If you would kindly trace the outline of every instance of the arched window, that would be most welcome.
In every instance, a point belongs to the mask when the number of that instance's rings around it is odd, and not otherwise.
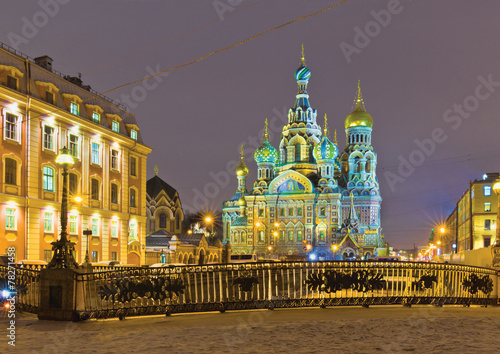
[[[369,158],[368,157],[366,163],[365,167],[365,171],[367,172],[371,172],[371,159]]]
[[[246,232],[243,231],[241,234],[241,243],[245,243],[246,241]]]
[[[178,214],[177,213],[175,218],[176,222],[176,229],[180,229],[180,215]]]
[[[301,146],[298,142],[295,146],[295,161],[297,162],[301,161]]]
[[[48,191],[54,192],[55,191],[54,180],[54,169],[50,167],[44,167],[43,170],[43,190]]]
[[[162,228],[166,228],[167,222],[167,215],[163,213],[161,215],[160,213],[159,220],[159,227]]]
[[[10,158],[6,158],[5,161],[5,183],[8,184],[16,185],[17,183],[17,164],[16,160]]]
[[[161,255],[160,262],[162,263],[166,263],[166,256],[163,252]]]

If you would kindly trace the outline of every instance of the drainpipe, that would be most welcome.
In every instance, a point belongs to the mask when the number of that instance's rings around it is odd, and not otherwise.
[[[29,133],[30,112],[31,94],[31,80],[29,60],[25,59],[24,61],[26,73],[26,103],[25,126],[25,139],[24,150],[25,148],[24,157],[24,169],[25,171],[24,176],[25,182],[24,180],[25,208],[25,229],[26,237],[24,237],[24,259],[29,259],[28,254],[28,248],[30,235],[29,234],[29,219],[30,215],[29,210],[28,182],[28,173],[29,151],[29,140],[30,142]]]

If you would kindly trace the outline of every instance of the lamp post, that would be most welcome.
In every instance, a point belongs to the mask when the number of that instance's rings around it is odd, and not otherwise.
[[[60,239],[57,241],[52,243],[53,256],[47,267],[50,268],[79,268],[73,256],[74,248],[75,243],[68,240],[67,233],[67,208],[68,204],[67,197],[68,192],[67,187],[68,168],[72,166],[74,162],[69,149],[65,148],[61,149],[59,154],[56,159],[56,163],[62,167],[63,169],[62,175],[63,179],[62,198],[60,218],[61,228]]]
[[[87,229],[83,231],[83,235],[87,236],[87,244],[86,251],[85,262],[87,265],[90,261],[89,260],[89,236],[93,235],[92,234],[92,230],[88,229]]]
[[[332,245],[333,260],[336,260],[336,258],[338,247],[335,243],[334,245]]]

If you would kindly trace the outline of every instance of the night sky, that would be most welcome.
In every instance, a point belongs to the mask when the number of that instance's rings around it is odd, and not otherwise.
[[[308,87],[311,105],[318,110],[318,121],[322,126],[324,113],[328,113],[331,136],[337,128],[340,148],[345,148],[344,120],[351,110],[359,78],[366,107],[374,120],[372,143],[378,155],[377,172],[382,194],[382,226],[387,241],[394,247],[408,248],[425,244],[431,227],[447,217],[471,180],[478,179],[486,172],[498,172],[500,163],[500,151],[496,148],[500,129],[497,115],[500,100],[499,27],[500,1],[494,0],[472,1],[468,0],[370,1],[351,0],[337,8],[269,33],[235,48],[211,56],[200,62],[130,86],[108,93],[109,97],[123,101],[136,116],[144,141],[154,150],[148,159],[148,177],[152,177],[154,165],[159,165],[159,176],[179,191],[185,211],[196,209],[220,209],[222,201],[232,196],[236,188],[234,169],[242,142],[246,145],[246,161],[250,171],[247,187],[252,185],[258,171],[252,153],[260,141],[265,118],[271,121],[271,144],[277,147],[286,112],[293,104],[297,90],[294,73],[300,64],[300,47],[304,44],[307,65],[313,73]],[[76,75],[81,72],[84,83],[101,92],[186,62],[274,27],[329,6],[337,2],[326,0],[177,0],[150,1],[116,0],[49,0],[35,1],[3,0],[0,16],[0,40],[32,57],[46,54],[54,59],[53,68],[65,74]],[[50,4],[44,11],[40,3]],[[383,25],[375,24],[375,16]],[[219,15],[228,16],[221,22]]]

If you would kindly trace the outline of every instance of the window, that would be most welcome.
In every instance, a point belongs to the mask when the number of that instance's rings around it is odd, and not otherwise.
[[[136,207],[136,193],[135,189],[131,188],[130,191],[129,200],[130,198],[130,207]]]
[[[295,161],[298,162],[301,160],[301,145],[297,143],[295,146]]]
[[[96,112],[93,112],[92,114],[92,118],[95,123],[100,123],[100,114]]]
[[[91,261],[94,262],[98,262],[99,260],[98,251],[92,251],[91,254]]]
[[[72,234],[77,234],[77,216],[75,215],[70,215],[69,218],[69,233]]]
[[[17,183],[17,164],[16,160],[10,158],[6,158],[5,161],[5,183],[8,184],[16,185]]]
[[[10,89],[17,90],[18,88],[18,80],[15,78],[9,75],[7,75],[7,87],[12,88]]]
[[[292,208],[288,208],[288,214],[289,216],[293,216],[294,214],[294,209]]]
[[[79,137],[76,135],[70,134],[69,137],[69,149],[72,156],[78,158],[79,148],[78,150],[79,141]]]
[[[54,104],[54,94],[52,92],[46,91],[45,95],[45,99],[47,103]]]
[[[483,188],[484,196],[490,196],[491,194],[491,186],[487,185],[486,184]]]
[[[49,212],[44,212],[44,232],[49,233],[53,233],[53,213]]]
[[[116,220],[111,220],[110,233],[111,237],[118,237],[118,221]]]
[[[258,217],[261,218],[265,217],[264,216],[264,209],[259,209],[258,213]]]
[[[167,216],[166,214],[160,214],[159,219],[159,227],[162,228],[166,228]]]
[[[302,239],[303,232],[302,230],[298,230],[297,233],[297,241],[301,241]]]
[[[137,176],[136,169],[136,159],[135,157],[131,157],[130,160],[130,175],[133,176]]]
[[[129,238],[137,239],[135,238],[137,238],[137,223],[136,225],[135,221],[132,221],[129,226]]]
[[[43,145],[44,149],[54,150],[54,128],[50,126],[46,125],[44,127],[43,141]]]
[[[119,170],[119,154],[118,150],[111,149],[111,168],[117,170]]]
[[[91,199],[95,200],[99,200],[99,182],[97,179],[93,178],[92,180],[91,178]]]
[[[44,167],[43,170],[43,190],[48,191],[54,192],[55,191],[54,180],[54,169],[50,167]]]
[[[118,202],[118,185],[114,183],[112,183],[111,186],[111,203],[117,204]]]
[[[321,208],[320,206],[319,216],[323,217],[326,216],[326,207],[322,206]]]
[[[180,229],[180,215],[178,214],[177,213],[175,218],[176,220],[176,229]]]
[[[70,196],[73,196],[78,194],[78,176],[74,173],[69,173],[69,192]]]
[[[70,105],[70,113],[71,113],[75,115],[79,115],[79,105],[76,103],[75,102],[71,102]]]
[[[485,203],[484,204],[484,211],[486,212],[490,212],[491,210],[491,203],[487,202]]]
[[[92,219],[91,217],[91,226],[92,236],[99,236],[99,219],[97,217],[93,217]]]
[[[484,225],[484,230],[490,230],[491,228],[491,221],[490,219],[486,219]]]
[[[44,259],[46,262],[50,262],[51,260],[52,255],[52,251],[50,250],[44,250]]]
[[[10,113],[6,113],[5,122],[5,138],[13,140],[18,141],[18,116],[15,115]]]
[[[91,147],[91,163],[100,165],[100,158],[99,154],[100,150],[100,146],[98,143],[92,142]]]
[[[319,241],[324,242],[325,240],[325,231],[323,230],[321,230],[319,234]]]
[[[16,210],[13,208],[6,208],[6,222],[5,229],[8,230],[16,230]]]
[[[280,232],[280,240],[283,241],[285,240],[285,231],[283,230],[281,231]]]
[[[293,241],[294,236],[294,232],[291,230],[289,231],[288,232],[288,239],[289,241]]]
[[[137,140],[137,131],[133,129],[131,131],[131,138],[135,140]]]
[[[298,209],[297,207],[297,216],[303,216],[303,210],[300,206]]]
[[[483,236],[483,243],[484,241],[483,247],[485,247],[485,248],[490,246],[491,244],[491,237],[489,236]]]
[[[285,215],[285,209],[284,208],[280,208],[280,217],[284,217]]]
[[[111,260],[113,261],[117,261],[117,252],[111,252]],[[163,263],[165,263],[164,261]]]
[[[115,120],[115,121],[112,122],[112,130],[116,132],[119,132],[119,122]]]
[[[264,240],[264,231],[260,230],[258,234],[259,236],[259,242],[263,242]]]

